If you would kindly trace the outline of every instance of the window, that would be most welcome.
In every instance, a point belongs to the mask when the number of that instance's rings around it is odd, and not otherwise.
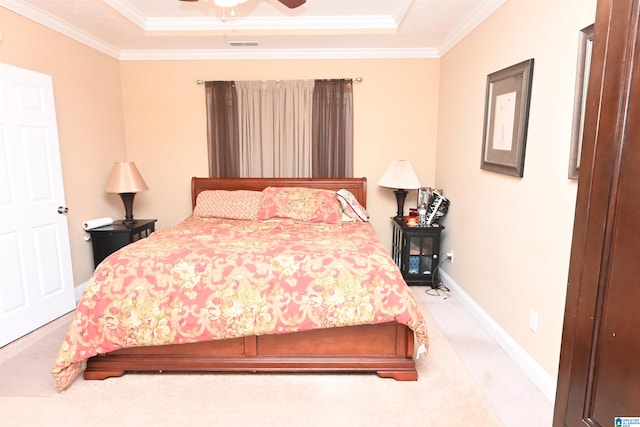
[[[353,124],[352,79],[334,80],[256,81],[210,81],[205,83],[210,176],[217,177],[353,177]]]

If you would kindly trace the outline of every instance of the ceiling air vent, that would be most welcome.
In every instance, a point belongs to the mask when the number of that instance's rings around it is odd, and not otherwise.
[[[243,47],[258,46],[258,42],[256,41],[229,41],[228,44],[235,47]]]

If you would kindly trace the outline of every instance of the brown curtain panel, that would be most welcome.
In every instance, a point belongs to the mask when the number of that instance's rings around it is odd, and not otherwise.
[[[240,177],[240,166],[238,120],[238,104],[234,81],[206,81],[205,88],[207,111],[207,132],[209,167],[209,177]]]
[[[353,177],[353,83],[351,79],[333,79],[331,80],[316,80],[314,90],[312,120],[312,177]]]

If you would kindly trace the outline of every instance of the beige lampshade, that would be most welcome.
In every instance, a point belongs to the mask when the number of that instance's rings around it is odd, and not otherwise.
[[[135,193],[149,189],[147,185],[133,162],[115,162],[105,188],[105,191],[109,193]]]
[[[378,185],[386,188],[405,189],[417,189],[421,187],[418,179],[409,161],[407,160],[393,160],[379,181]]]

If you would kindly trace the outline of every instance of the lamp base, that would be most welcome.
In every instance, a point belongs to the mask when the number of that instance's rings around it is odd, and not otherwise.
[[[125,217],[124,224],[131,224],[135,223],[133,216],[132,210],[135,193],[120,193],[121,198],[123,202],[125,209]]]
[[[406,197],[408,191],[407,191],[403,189],[398,189],[393,191],[396,197],[397,205],[397,213],[395,217],[393,218],[396,220],[402,220],[404,219],[404,215],[403,210]]]

